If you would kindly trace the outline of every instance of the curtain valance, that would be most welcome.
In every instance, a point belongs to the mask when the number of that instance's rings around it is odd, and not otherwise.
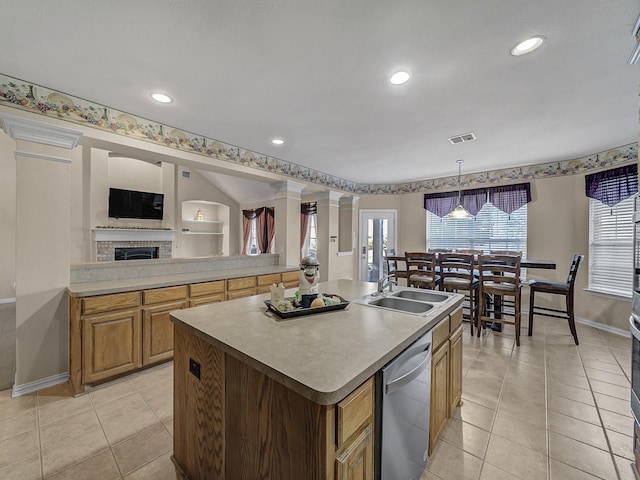
[[[487,202],[491,202],[495,207],[508,214],[509,214],[531,201],[530,183],[517,184],[491,187],[485,187],[461,191],[460,195],[461,205],[474,217]],[[458,201],[458,192],[438,192],[440,193],[424,194],[424,208],[434,214],[441,218],[453,211],[457,205]]]
[[[305,203],[301,203],[301,214],[304,215],[310,215],[317,214],[317,202],[303,202]]]
[[[638,173],[637,164],[633,164],[584,176],[585,177],[585,190],[586,196],[600,201],[610,207],[614,206],[618,203],[628,198],[638,192]]]

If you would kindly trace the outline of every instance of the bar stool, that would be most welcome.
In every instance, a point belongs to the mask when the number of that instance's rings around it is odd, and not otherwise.
[[[579,342],[575,325],[574,310],[574,291],[575,281],[580,265],[584,259],[584,255],[575,254],[572,260],[566,282],[554,282],[535,280],[529,282],[530,291],[528,336],[531,336],[533,332],[533,318],[535,314],[568,320],[570,330],[576,345],[579,345]],[[550,294],[561,295],[565,297],[566,309],[557,309],[546,307],[536,306],[534,298],[536,293],[546,293]]]
[[[391,274],[395,275],[396,279],[402,278],[408,281],[408,275],[407,270],[406,261],[405,257],[401,256],[391,255],[387,255],[385,258],[387,269],[387,274]]]
[[[511,255],[480,255],[478,259],[479,277],[479,310],[477,330],[478,338],[485,323],[495,323],[515,325],[516,346],[520,346],[521,303],[520,298],[521,287],[520,282],[520,257]],[[512,310],[507,312],[503,307],[504,296],[512,299]],[[510,321],[506,317],[513,317]]]
[[[474,335],[474,326],[477,326],[478,314],[479,286],[479,281],[474,275],[474,255],[453,253],[441,253],[438,258],[438,262],[440,269],[440,289],[444,291],[464,292],[465,296],[465,302],[463,305],[463,317],[469,321],[470,327],[470,334]]]
[[[422,252],[406,252],[405,255],[408,277],[407,282],[408,286],[420,288],[435,289],[440,280],[440,276],[436,272],[436,255],[432,253]]]

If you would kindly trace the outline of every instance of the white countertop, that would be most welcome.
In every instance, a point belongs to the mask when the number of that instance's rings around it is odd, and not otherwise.
[[[155,288],[226,279],[285,272],[286,271],[297,271],[298,267],[274,265],[260,266],[248,268],[241,268],[214,270],[199,272],[173,274],[139,277],[124,279],[96,281],[70,284],[67,290],[71,297],[80,297]]]
[[[192,333],[300,394],[319,404],[335,404],[385,365],[462,303],[463,296],[459,295],[426,317],[408,314],[352,303],[346,309],[283,320],[267,310],[263,300],[270,299],[268,294],[171,312],[171,316],[177,327],[184,327]],[[376,290],[376,284],[345,280],[338,280],[320,284],[320,292],[339,295],[349,300],[372,293]],[[288,289],[285,296],[292,296],[296,289]]]

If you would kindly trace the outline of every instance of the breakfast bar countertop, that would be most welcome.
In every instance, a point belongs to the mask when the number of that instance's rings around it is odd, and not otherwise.
[[[336,404],[459,306],[464,296],[455,294],[453,298],[424,317],[350,302],[346,309],[283,320],[267,310],[264,301],[270,297],[266,294],[172,312],[171,317],[175,324],[245,363],[294,391],[319,404]],[[319,292],[329,294],[336,294],[350,300],[376,292],[376,284],[347,280],[337,280],[319,284]],[[288,289],[285,296],[292,296],[296,289]]]

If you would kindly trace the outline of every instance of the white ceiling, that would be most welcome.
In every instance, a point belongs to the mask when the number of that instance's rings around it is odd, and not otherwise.
[[[576,158],[634,142],[638,140],[638,67],[626,64],[636,42],[630,33],[640,12],[638,0],[214,0],[112,0],[105,2],[78,0],[4,1],[0,56],[0,72],[98,103],[360,183],[398,183],[457,174],[456,158],[464,158],[463,173]],[[535,34],[548,38],[542,48],[525,57],[513,57],[508,53],[514,44]],[[413,78],[403,86],[391,86],[387,78],[398,69],[408,70]],[[475,131],[477,141],[452,146],[447,137]],[[167,106],[151,101],[148,94],[159,89],[176,99]],[[285,138],[284,147],[270,145],[273,136]]]

